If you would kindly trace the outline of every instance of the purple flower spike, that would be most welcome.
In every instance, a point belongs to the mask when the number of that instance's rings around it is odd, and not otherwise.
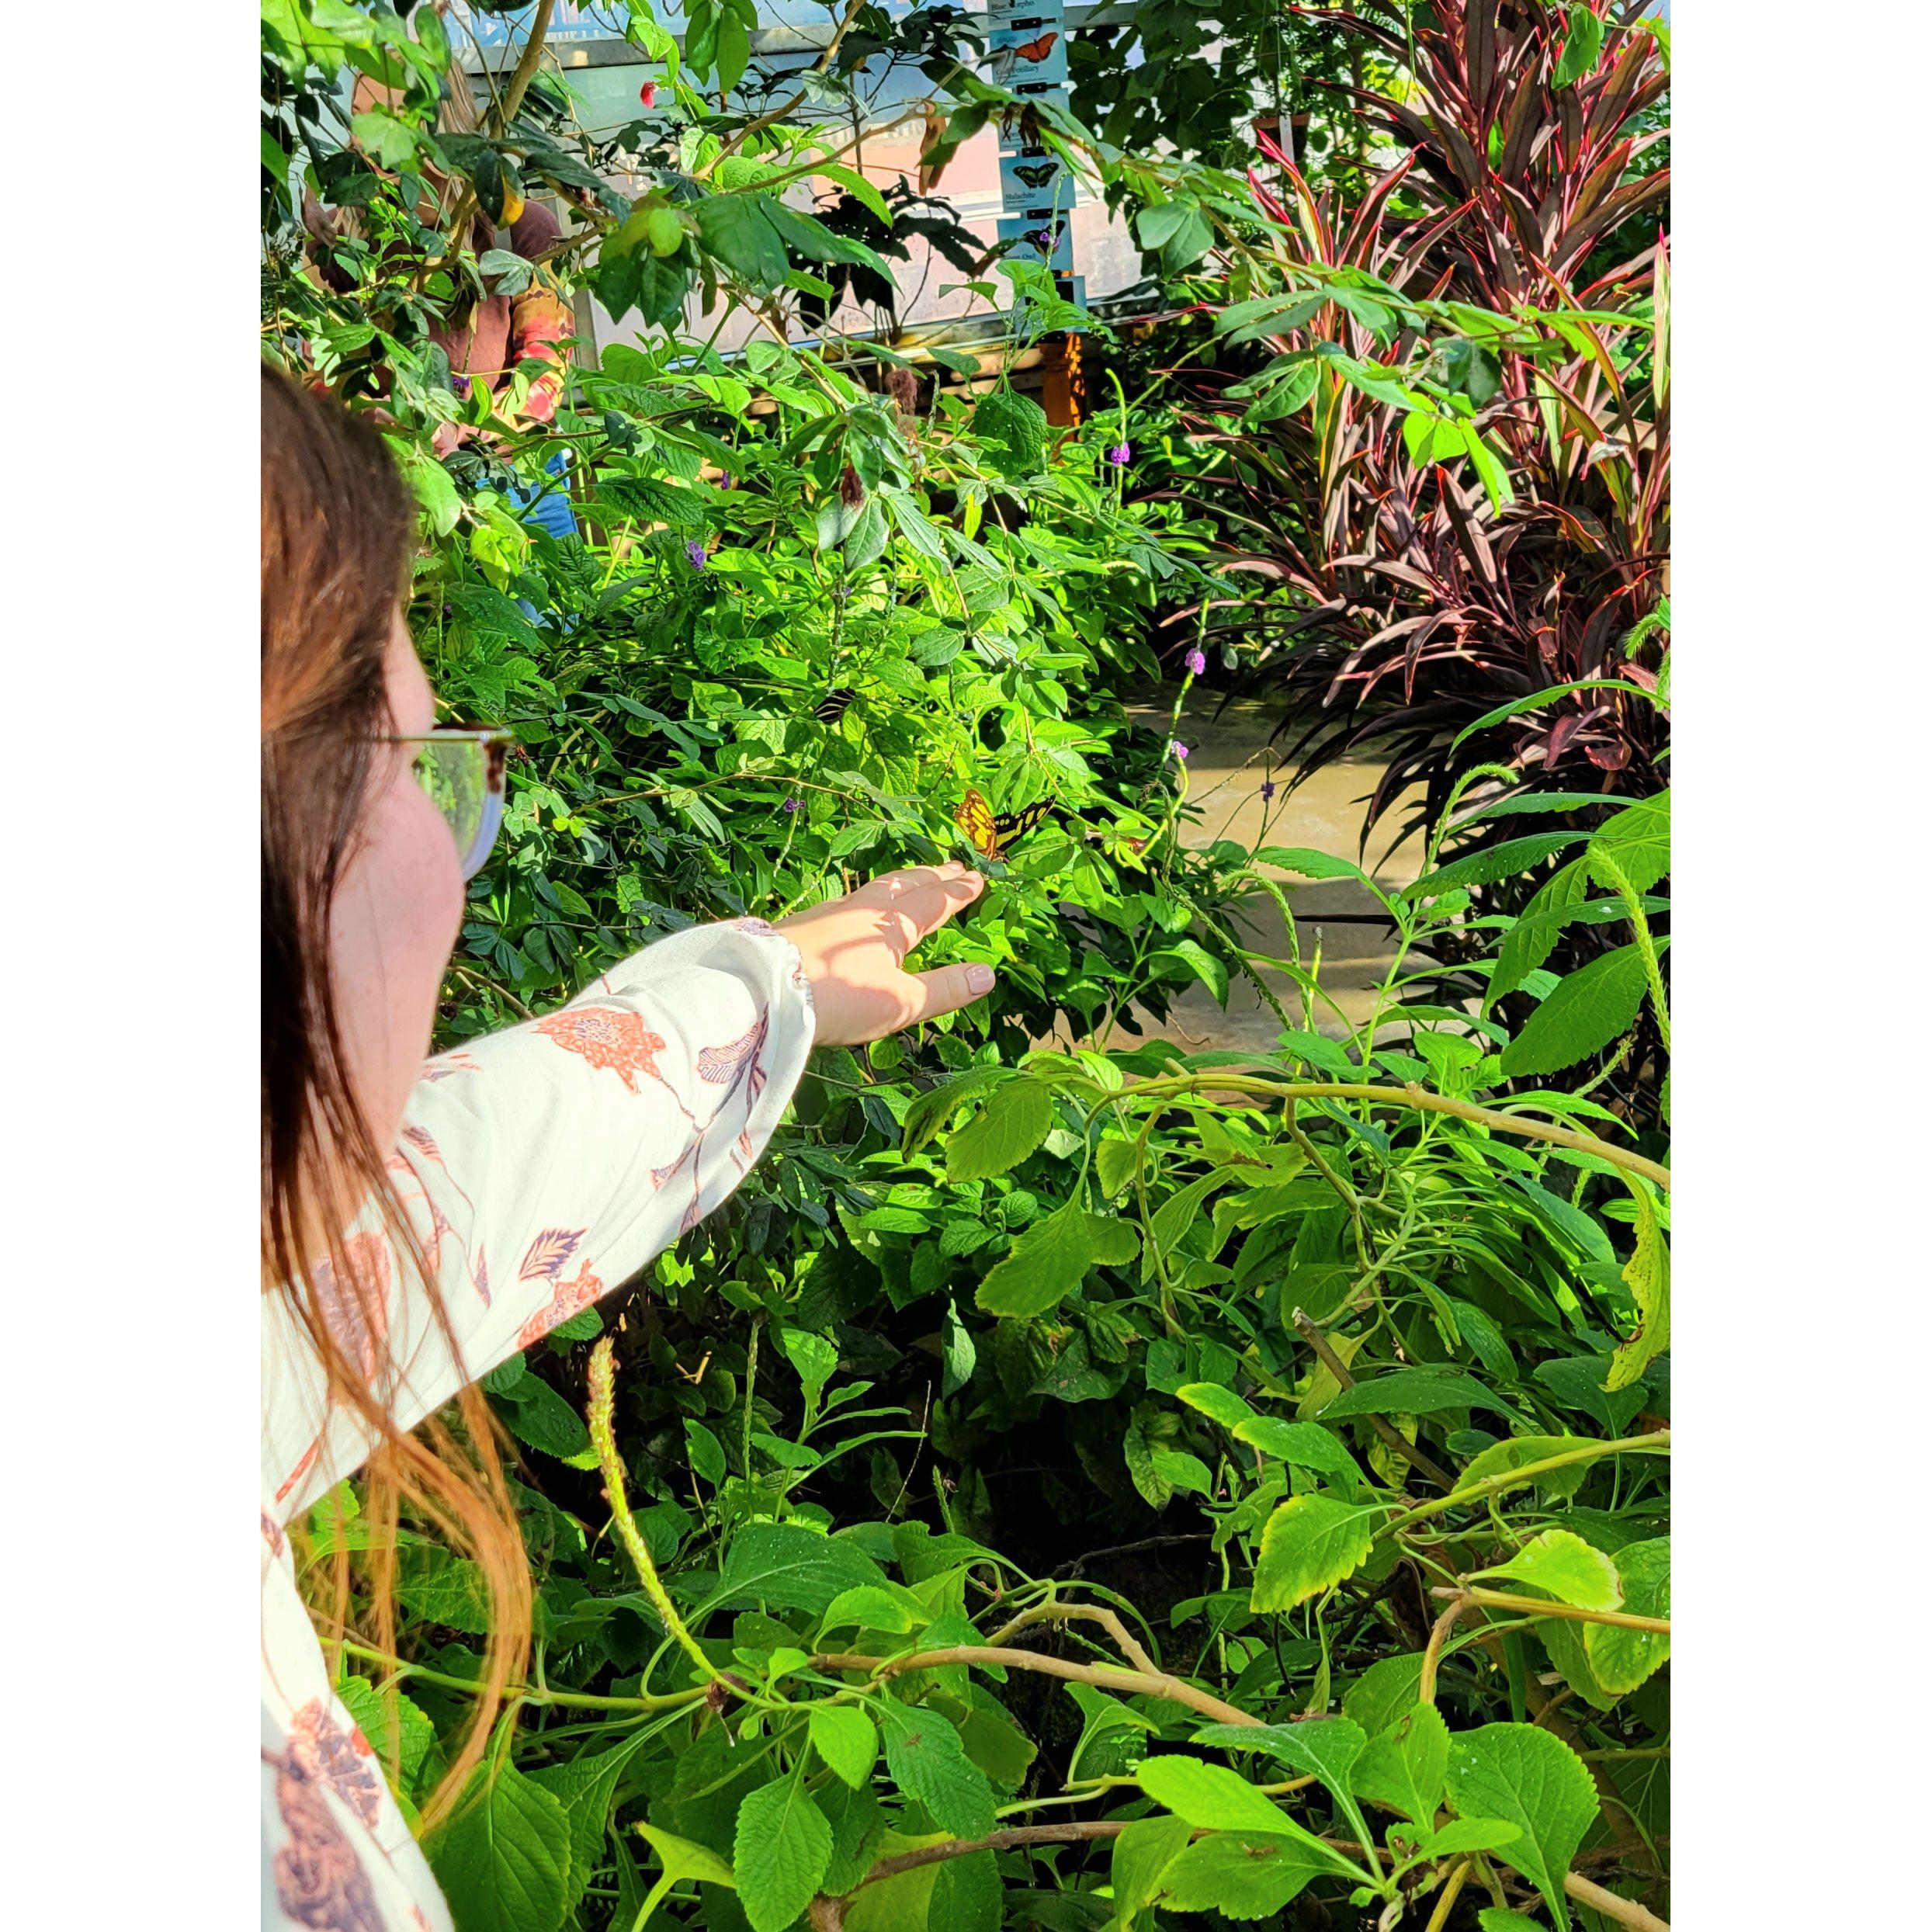
[[[719,486],[721,489],[729,491],[736,487],[736,480],[730,473],[724,473],[720,477]]]
[[[708,555],[704,543],[694,539],[688,541],[685,547],[687,557],[694,568],[701,571],[708,567]]]
[[[1275,782],[1271,779],[1264,782],[1259,789],[1260,796],[1264,803],[1271,801],[1277,789]]]
[[[1178,761],[1185,761],[1189,755],[1189,748],[1187,744],[1177,740],[1173,743],[1172,751]]]
[[[795,813],[802,808],[803,800],[800,797],[794,796],[787,798],[783,803],[782,810],[788,813]]]
[[[1199,676],[1205,671],[1206,661],[1204,654],[1198,648],[1188,650],[1185,660],[1185,668],[1191,675]]]
[[[1124,441],[1108,449],[1106,456],[1108,463],[1117,467],[1123,467],[1131,460],[1132,448],[1129,443]]]

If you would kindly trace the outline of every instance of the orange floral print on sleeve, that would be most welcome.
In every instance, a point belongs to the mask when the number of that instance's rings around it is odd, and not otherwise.
[[[664,1080],[654,1056],[667,1046],[664,1037],[647,1028],[639,1015],[621,1008],[593,1006],[567,1008],[535,1023],[534,1030],[570,1051],[582,1055],[594,1067],[615,1071],[630,1092],[640,1091],[635,1077],[639,1072],[661,1082]]]

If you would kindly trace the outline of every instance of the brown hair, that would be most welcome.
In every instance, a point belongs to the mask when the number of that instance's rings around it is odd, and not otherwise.
[[[314,1566],[304,1576],[311,1608],[325,1630],[363,1639],[394,1656],[396,1534],[404,1504],[477,1564],[491,1611],[475,1719],[425,1812],[430,1822],[442,1815],[480,1753],[507,1682],[525,1666],[531,1625],[531,1579],[490,1409],[473,1386],[458,1398],[456,1427],[434,1419],[408,1436],[397,1431],[383,1397],[397,1375],[386,1346],[387,1280],[380,1243],[349,1237],[348,1230],[373,1202],[380,1211],[401,1271],[413,1270],[447,1338],[448,1320],[420,1243],[403,1214],[385,1160],[354,1099],[331,979],[329,925],[335,890],[357,848],[371,769],[370,736],[391,730],[383,663],[396,613],[407,593],[414,526],[410,502],[381,437],[365,423],[265,365],[262,380],[262,1272],[265,1292],[284,1298],[318,1354],[332,1403],[356,1412],[377,1440],[366,1470],[359,1611],[345,1538],[335,1537],[325,1590]]]

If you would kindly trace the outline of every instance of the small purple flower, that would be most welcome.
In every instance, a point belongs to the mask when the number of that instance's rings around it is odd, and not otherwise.
[[[1206,661],[1204,654],[1198,648],[1188,650],[1184,661],[1186,670],[1191,675],[1199,676],[1206,670]]]
[[[1042,229],[1035,233],[1031,238],[1042,251],[1050,255],[1056,244],[1056,236],[1051,229]]]
[[[720,477],[718,487],[727,491],[736,488],[736,479],[729,473],[724,473]]]
[[[700,540],[694,539],[688,541],[685,546],[686,555],[693,568],[700,571],[708,568],[708,555],[705,544]]]
[[[1185,761],[1189,755],[1189,747],[1183,742],[1175,740],[1172,745],[1173,754],[1178,761]]]
[[[1107,462],[1117,467],[1125,467],[1132,458],[1132,447],[1127,442],[1122,442],[1106,449]]]
[[[803,801],[801,798],[795,796],[788,797],[783,803],[782,810],[787,813],[794,813],[802,809]]]
[[[1260,796],[1264,803],[1271,801],[1277,788],[1272,779],[1264,782],[1259,789]]]

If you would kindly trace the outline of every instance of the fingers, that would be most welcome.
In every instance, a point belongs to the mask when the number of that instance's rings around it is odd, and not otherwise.
[[[968,876],[971,869],[957,862],[947,862],[939,865],[911,867],[880,875],[857,890],[852,896],[872,902],[897,903],[909,894]]]
[[[992,967],[980,963],[959,963],[910,976],[916,989],[914,1008],[905,1023],[909,1025],[956,1011],[987,994],[994,985],[995,976]]]
[[[929,885],[920,884],[905,891],[893,901],[892,910],[911,921],[915,929],[914,943],[940,928],[981,896],[987,883],[983,876],[969,869],[959,868],[955,875]]]

